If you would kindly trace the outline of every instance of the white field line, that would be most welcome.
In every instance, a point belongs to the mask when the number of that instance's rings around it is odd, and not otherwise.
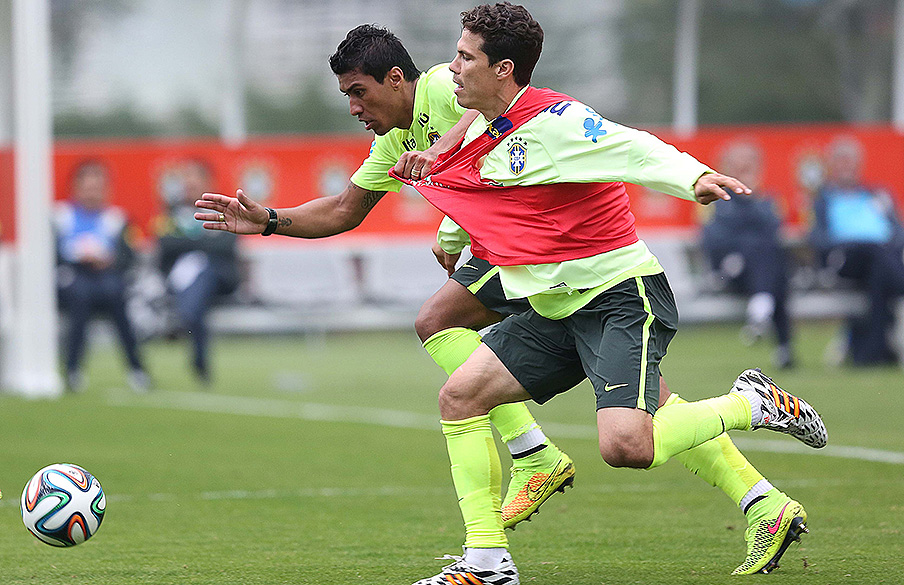
[[[148,408],[276,418],[308,420],[327,422],[348,422],[409,429],[440,431],[439,416],[393,409],[311,403],[285,400],[173,391],[157,391],[144,396],[137,396],[123,392],[110,393],[109,404],[116,406]],[[904,465],[904,453],[853,446],[832,445],[816,450],[789,439],[762,439],[732,435],[732,439],[740,449],[748,451],[813,455],[891,464]],[[597,428],[592,425],[561,423],[542,423],[543,430],[551,437],[597,440]]]
[[[107,501],[115,504],[146,503],[167,503],[193,501],[228,501],[290,499],[322,499],[374,497],[383,498],[447,497],[451,502],[454,497],[454,488],[450,485],[442,487],[389,486],[366,488],[345,488],[339,487],[305,488],[294,490],[233,490],[186,493],[112,494],[107,494]],[[669,493],[675,490],[674,482],[642,482],[644,483],[581,485],[581,491],[600,494],[637,493]],[[849,477],[829,480],[786,479],[782,481],[782,487],[812,487],[825,488],[831,486],[864,485],[864,479]],[[0,508],[8,508],[20,506],[17,496],[0,499]]]

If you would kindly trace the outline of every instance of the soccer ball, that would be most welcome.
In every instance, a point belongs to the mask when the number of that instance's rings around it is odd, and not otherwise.
[[[84,469],[74,464],[55,464],[46,467],[37,472],[25,486],[21,498],[22,519],[27,529],[40,540],[53,546],[64,547],[74,546],[85,541],[95,534],[103,519],[105,511],[105,495],[98,480]]]

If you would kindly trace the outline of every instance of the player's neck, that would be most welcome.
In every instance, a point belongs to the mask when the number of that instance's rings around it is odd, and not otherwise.
[[[399,125],[400,128],[407,129],[411,128],[414,120],[414,109],[416,92],[416,88],[419,78],[411,82],[407,82],[403,84],[401,90],[403,94],[404,104],[404,116]]]
[[[507,84],[500,88],[486,106],[478,110],[488,121],[492,121],[509,109],[516,97],[524,87],[513,84]]]

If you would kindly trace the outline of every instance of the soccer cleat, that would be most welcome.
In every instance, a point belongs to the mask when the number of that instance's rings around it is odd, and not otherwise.
[[[502,508],[503,527],[513,529],[516,524],[530,518],[548,498],[556,492],[564,492],[566,487],[573,486],[575,470],[571,458],[566,454],[560,451],[559,456],[554,465],[542,469],[534,468],[523,468],[513,465],[511,472],[511,479]]]
[[[469,564],[461,557],[450,555],[446,555],[440,559],[452,559],[453,563],[444,567],[440,573],[432,577],[417,581],[414,585],[519,585],[520,581],[517,569],[510,557],[506,557],[497,568],[490,570],[482,570]]]
[[[764,518],[749,526],[744,534],[747,542],[747,557],[744,562],[733,571],[731,575],[742,575],[758,573],[767,574],[779,567],[778,562],[791,543],[800,541],[801,534],[809,532],[806,526],[807,515],[802,505],[793,500],[789,499],[775,515]]]
[[[734,382],[731,392],[737,392],[743,395],[754,405],[759,404],[761,415],[758,420],[752,420],[751,429],[764,428],[788,434],[813,448],[823,448],[827,442],[827,430],[821,418],[814,408],[805,401],[788,393],[780,388],[767,376],[758,369],[746,369]]]

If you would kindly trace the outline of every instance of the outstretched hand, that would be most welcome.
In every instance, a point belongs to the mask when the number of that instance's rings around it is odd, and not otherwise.
[[[247,197],[242,190],[238,189],[235,197],[214,193],[205,193],[195,203],[196,208],[207,210],[194,213],[194,219],[205,222],[202,227],[209,230],[227,231],[238,234],[259,234],[263,232],[269,220],[269,214],[265,207]]]
[[[752,194],[752,190],[739,180],[729,176],[713,172],[704,174],[700,177],[694,185],[694,189],[696,200],[701,204],[706,205],[718,200],[731,200],[731,193],[747,195]]]

